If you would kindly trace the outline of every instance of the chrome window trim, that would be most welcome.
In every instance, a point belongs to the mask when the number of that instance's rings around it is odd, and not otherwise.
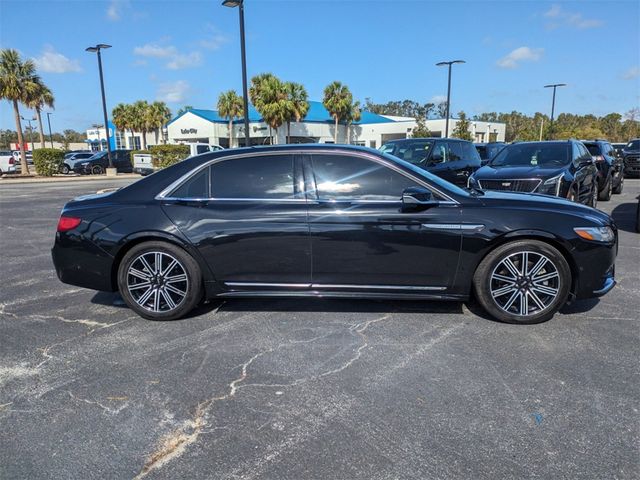
[[[297,155],[332,154],[347,155],[364,158],[383,165],[388,168],[390,168],[428,189],[447,199],[440,202],[440,204],[447,204],[460,205],[457,201],[439,189],[418,178],[413,176],[385,159],[366,152],[358,152],[346,150],[321,149],[313,150],[291,150],[272,152],[245,152],[213,159],[199,166],[184,174],[165,188],[155,196],[155,200],[176,200],[176,197],[168,197],[167,195],[200,171],[222,161],[243,158],[261,156],[268,156],[276,154]],[[288,199],[227,199],[237,201],[271,201],[275,200],[280,201]],[[198,201],[194,199],[179,198],[180,200],[189,201]],[[213,197],[206,199],[210,201],[221,200]],[[303,199],[289,199],[292,200],[305,200]],[[318,201],[313,199],[310,201]]]
[[[413,290],[436,291],[442,291],[447,289],[447,287],[441,286],[415,286],[409,285],[405,286],[397,285],[370,285],[348,284],[326,284],[304,283],[279,283],[257,282],[224,282],[225,286],[240,287],[266,287],[299,288],[324,289],[368,289],[391,290]]]

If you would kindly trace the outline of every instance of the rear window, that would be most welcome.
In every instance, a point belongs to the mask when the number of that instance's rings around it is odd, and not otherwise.
[[[585,142],[585,145],[589,151],[591,155],[600,155],[601,153],[601,149],[599,145],[597,144],[586,144]]]
[[[431,149],[434,143],[433,141],[417,140],[418,141],[392,143],[383,145],[380,149],[383,153],[388,153],[408,162],[415,164],[420,164],[424,162],[429,155]]]

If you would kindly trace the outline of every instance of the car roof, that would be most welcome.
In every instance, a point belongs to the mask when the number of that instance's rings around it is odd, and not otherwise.
[[[440,137],[417,137],[415,138],[394,139],[386,142],[383,144],[396,143],[406,143],[418,141],[428,140],[432,141],[437,140],[443,140],[461,142],[465,142],[472,143],[466,140],[456,138]]]

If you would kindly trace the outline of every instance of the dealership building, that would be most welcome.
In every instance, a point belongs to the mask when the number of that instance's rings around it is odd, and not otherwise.
[[[161,132],[147,132],[147,146],[159,143],[184,143],[195,142],[221,145],[226,148],[230,147],[228,119],[219,115],[216,110],[198,109],[189,109],[171,120]],[[360,120],[349,125],[342,123],[338,125],[337,142],[378,148],[389,140],[413,137],[412,133],[417,124],[415,118],[384,115],[363,111]],[[302,121],[290,123],[290,143],[334,143],[335,122],[321,102],[309,101],[309,112]],[[475,142],[505,141],[505,123],[470,121],[470,131]],[[249,126],[252,145],[270,144],[271,135],[276,136],[276,132],[272,132],[255,108],[249,107]],[[138,132],[121,132],[109,121],[109,139],[111,148],[141,149],[142,134]],[[87,142],[93,151],[106,149],[106,136],[104,127],[95,127],[87,131]],[[424,122],[433,137],[443,137],[445,130],[446,119],[431,119]],[[233,124],[233,146],[245,144],[244,119],[234,119]],[[287,125],[284,124],[277,129],[277,144],[287,143]],[[449,133],[454,132],[458,119],[449,119]]]

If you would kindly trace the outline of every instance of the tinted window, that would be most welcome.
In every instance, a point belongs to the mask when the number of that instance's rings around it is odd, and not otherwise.
[[[382,152],[390,153],[399,158],[414,164],[419,164],[424,162],[428,156],[433,145],[433,141],[413,141],[411,142],[400,142],[386,145],[381,148]]]
[[[497,155],[501,149],[506,145],[503,144],[490,144],[486,146],[486,152],[487,157],[486,158],[490,159]]]
[[[591,155],[599,155],[605,152],[601,152],[600,146],[597,144],[588,144],[584,145],[586,146]]]
[[[441,141],[435,143],[434,151],[431,158],[431,164],[441,163],[449,161],[449,151],[448,146],[446,142],[439,142]]]
[[[448,142],[449,144],[449,161],[456,161],[461,160],[464,156],[463,152],[462,143],[460,142]]]
[[[197,145],[196,148],[196,154],[200,154],[204,153],[209,152],[209,146],[207,145]]]
[[[293,155],[270,155],[264,156],[249,157],[223,161],[212,165],[211,180],[211,192],[213,198],[268,199],[285,199],[294,197],[293,162]]]
[[[582,159],[589,159],[591,158],[591,154],[583,144],[579,143],[578,144],[578,148],[580,152],[580,155]]]
[[[633,140],[627,144],[626,149],[631,150],[636,150],[640,149],[640,140]]]
[[[175,190],[169,195],[170,197],[183,198],[210,198],[210,193],[209,188],[210,183],[209,178],[210,177],[209,168],[205,168]]]
[[[403,190],[410,187],[417,186],[417,184],[404,175],[378,163],[358,157],[333,155],[318,155],[313,157],[313,167],[319,199],[334,200],[401,200]]]
[[[570,143],[561,144],[527,143],[509,145],[499,152],[497,156],[492,159],[489,163],[493,167],[508,166],[561,166],[569,163]]]

